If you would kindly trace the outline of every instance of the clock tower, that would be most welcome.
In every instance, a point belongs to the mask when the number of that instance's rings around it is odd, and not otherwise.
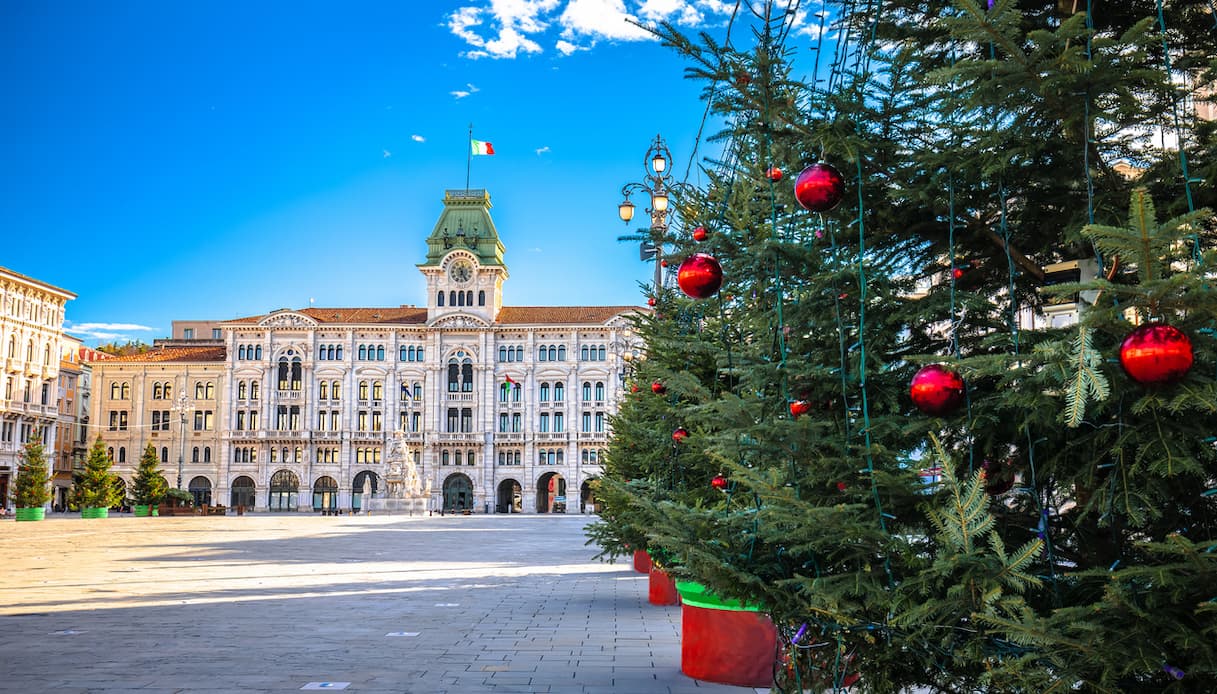
[[[444,209],[427,241],[428,249],[426,260],[418,266],[426,279],[428,299],[428,324],[450,315],[473,315],[489,323],[494,322],[502,305],[502,283],[509,276],[503,259],[504,249],[489,213],[490,197],[485,189],[445,190]]]

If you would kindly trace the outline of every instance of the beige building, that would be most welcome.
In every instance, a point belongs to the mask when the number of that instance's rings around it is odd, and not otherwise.
[[[610,418],[618,407],[628,357],[641,348],[631,331],[632,306],[554,307],[503,307],[503,286],[508,277],[503,247],[490,216],[490,196],[483,190],[446,191],[443,211],[426,241],[427,257],[417,266],[427,281],[426,306],[284,309],[232,321],[175,323],[173,338],[151,352],[95,364],[94,418],[114,453],[118,471],[129,481],[143,445],[153,440],[168,473],[184,449],[182,484],[202,500],[278,511],[361,510],[367,494],[382,495],[390,441],[399,431],[431,494],[430,508],[479,512],[577,512],[590,504],[588,482],[600,475]],[[180,405],[187,412],[186,439],[179,439]],[[224,346],[213,346],[217,329]]]
[[[10,485],[16,474],[21,449],[32,436],[39,435],[51,458],[56,448],[58,409],[58,380],[61,354],[64,347],[63,327],[66,302],[76,298],[75,294],[0,266],[0,348],[3,359],[2,390],[0,394],[0,504],[8,504]]]

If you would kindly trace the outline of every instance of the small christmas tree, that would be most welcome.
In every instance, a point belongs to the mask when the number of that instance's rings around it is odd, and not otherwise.
[[[97,508],[106,509],[118,503],[121,499],[115,480],[116,476],[110,472],[112,462],[102,439],[98,437],[90,449],[84,470],[75,483],[74,498],[81,509]]]
[[[51,493],[48,487],[48,471],[44,447],[39,436],[35,435],[29,439],[23,450],[14,489],[14,502],[17,508],[41,508],[51,499]]]
[[[158,504],[164,496],[168,488],[159,468],[159,463],[154,446],[150,442],[146,447],[141,458],[133,481],[132,490],[133,500],[136,505],[145,505],[149,506]]]

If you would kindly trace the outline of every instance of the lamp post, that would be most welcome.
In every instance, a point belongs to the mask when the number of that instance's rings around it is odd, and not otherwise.
[[[644,156],[644,176],[642,182],[627,183],[622,189],[624,200],[618,206],[619,218],[628,225],[635,214],[635,205],[630,200],[630,195],[639,192],[647,193],[650,206],[645,211],[651,217],[651,223],[642,239],[641,255],[643,260],[653,259],[655,263],[654,287],[657,292],[663,281],[662,264],[662,245],[668,229],[669,195],[672,185],[672,177],[668,171],[672,158],[669,149],[658,134]],[[621,240],[634,240],[638,237],[621,237]]]
[[[177,474],[176,489],[182,489],[182,484],[184,457],[186,442],[185,434],[187,415],[193,408],[185,392],[185,385],[171,409],[175,412],[179,413],[180,421],[180,447]]]

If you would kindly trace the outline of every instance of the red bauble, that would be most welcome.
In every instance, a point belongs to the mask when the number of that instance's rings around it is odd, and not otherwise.
[[[711,480],[711,484],[714,489],[721,490],[725,490],[728,485],[728,481],[722,474],[718,474]]]
[[[817,163],[806,168],[798,176],[795,183],[795,195],[798,201],[805,209],[815,212],[826,212],[838,205],[844,197],[844,184],[843,177],[837,169],[827,163]]]
[[[795,419],[811,410],[811,404],[805,400],[794,400],[789,403],[789,407],[791,415]]]
[[[668,267],[669,262],[665,259],[661,260],[661,267],[665,267],[664,268]]]
[[[631,391],[632,393],[636,393],[640,391],[640,388],[636,385],[638,384],[632,384],[631,387]]]
[[[910,395],[917,408],[925,414],[939,416],[951,413],[963,402],[965,389],[964,383],[959,374],[940,364],[931,364],[920,369],[913,378],[910,387]]]
[[[958,280],[962,278],[965,274],[965,270],[961,268],[957,267],[952,269],[952,275],[954,279]]]
[[[836,487],[839,492],[845,492],[849,486],[844,482],[837,482]]]
[[[704,241],[707,237],[707,232],[704,227],[698,226],[692,232],[692,236],[694,240],[699,241]]]
[[[653,307],[657,304],[656,299],[653,297],[648,297],[647,302],[648,306]]]
[[[683,261],[678,271],[677,284],[686,295],[698,299],[704,299],[714,295],[722,285],[723,273],[720,263],[713,257],[702,253],[697,253],[690,256]]]
[[[1164,324],[1153,324],[1139,327],[1127,336],[1120,347],[1120,362],[1130,377],[1141,384],[1164,384],[1180,380],[1190,369],[1194,360],[1192,343],[1189,337],[1174,327]]]
[[[654,381],[651,386],[652,392],[656,394],[661,394],[666,391],[666,387],[659,381]]]
[[[777,167],[770,167],[766,172],[766,178],[773,182],[777,182],[781,181],[783,177],[783,173],[781,169]]]
[[[672,437],[675,442],[678,443],[682,442],[685,438],[689,436],[689,432],[683,427],[679,427],[672,433]]]

